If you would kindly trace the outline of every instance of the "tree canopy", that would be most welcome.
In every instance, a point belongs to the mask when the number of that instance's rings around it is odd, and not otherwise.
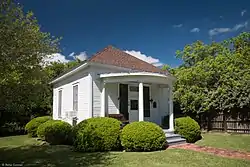
[[[21,6],[9,0],[4,0],[0,2],[0,74],[0,110],[17,112],[26,110],[35,107],[36,103],[41,96],[40,95],[43,89],[43,82],[45,75],[42,68],[42,61],[46,56],[59,51],[58,46],[59,39],[51,37],[49,33],[41,32],[40,27],[32,12],[24,13]]]
[[[250,33],[243,32],[236,37],[220,42],[213,42],[210,44],[205,44],[200,41],[185,46],[184,49],[176,52],[178,58],[182,59],[183,63],[181,66],[173,70],[174,75],[177,77],[177,81],[175,85],[175,89],[174,96],[176,101],[180,104],[181,108],[184,112],[192,112],[197,113],[215,111],[233,111],[234,109],[245,108],[250,108]]]
[[[51,113],[52,97],[52,90],[51,85],[48,84],[52,79],[68,69],[80,63],[80,60],[72,61],[68,63],[55,63],[45,66],[45,61],[48,56],[53,54],[59,52],[59,44],[60,38],[55,38],[50,35],[50,33],[42,32],[37,20],[32,12],[23,13],[23,7],[11,0],[2,0],[0,3],[0,96],[0,135],[4,135],[8,131],[14,131],[22,129],[32,115],[42,115]]]

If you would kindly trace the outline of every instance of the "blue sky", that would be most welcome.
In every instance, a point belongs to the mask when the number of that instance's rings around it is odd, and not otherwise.
[[[244,0],[231,1],[227,0],[209,0],[204,1],[200,0],[178,0],[174,1],[166,0],[154,0],[148,1],[136,0],[77,0],[71,1],[67,0],[45,0],[41,1],[27,0],[20,0],[19,2],[23,5],[25,11],[32,10],[35,14],[43,31],[49,32],[53,35],[63,37],[60,47],[63,52],[53,55],[58,59],[65,61],[74,57],[84,58],[91,55],[109,45],[112,45],[125,51],[128,51],[138,57],[156,65],[164,64],[168,64],[174,67],[179,65],[181,61],[175,58],[175,51],[197,40],[201,40],[208,44],[211,40],[219,41],[236,35],[243,31],[250,31],[250,0]]]

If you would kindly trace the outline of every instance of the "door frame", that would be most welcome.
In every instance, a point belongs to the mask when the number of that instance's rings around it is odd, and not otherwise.
[[[135,86],[139,87],[138,83],[129,83],[128,86],[128,114],[130,115],[130,111],[131,113],[130,109],[131,105],[130,101],[131,99],[135,99],[138,100],[138,106],[139,104],[139,91],[137,92],[138,96],[130,98],[131,97],[130,94],[130,86]],[[151,95],[152,85],[148,84],[143,84],[143,88],[145,85],[145,87],[149,87],[149,99],[151,99]],[[152,114],[151,115],[152,107],[151,102],[150,104],[150,117],[145,117],[144,115],[144,120],[149,121],[150,121],[150,118]],[[138,111],[137,109],[138,115],[138,120],[134,120],[137,121],[139,120],[139,105],[138,107]],[[129,121],[131,118],[129,115]],[[133,110],[131,111],[136,111],[137,110]]]

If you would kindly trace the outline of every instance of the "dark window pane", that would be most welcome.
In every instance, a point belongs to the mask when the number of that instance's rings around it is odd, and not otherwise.
[[[119,96],[119,105],[120,113],[124,115],[125,119],[127,120],[129,119],[128,108],[128,85],[126,84],[120,84],[119,87],[120,87],[119,90],[120,95]]]
[[[131,105],[130,108],[132,110],[138,110],[138,100],[130,100]]]
[[[149,91],[149,87],[145,86],[143,88],[143,94],[144,98],[143,96],[144,104],[143,108],[144,106],[144,117],[150,117],[150,102]]]

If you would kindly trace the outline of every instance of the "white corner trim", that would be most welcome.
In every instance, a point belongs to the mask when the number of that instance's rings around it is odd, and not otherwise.
[[[92,73],[90,73],[88,74],[89,78],[89,89],[88,87],[89,91],[89,96],[88,94],[89,98],[89,107],[88,105],[89,111],[89,118],[92,118],[93,116],[93,82]]]
[[[101,111],[100,115],[101,117],[105,117],[105,114],[106,110],[105,112],[106,108],[106,87],[105,83],[102,83],[101,98]]]

